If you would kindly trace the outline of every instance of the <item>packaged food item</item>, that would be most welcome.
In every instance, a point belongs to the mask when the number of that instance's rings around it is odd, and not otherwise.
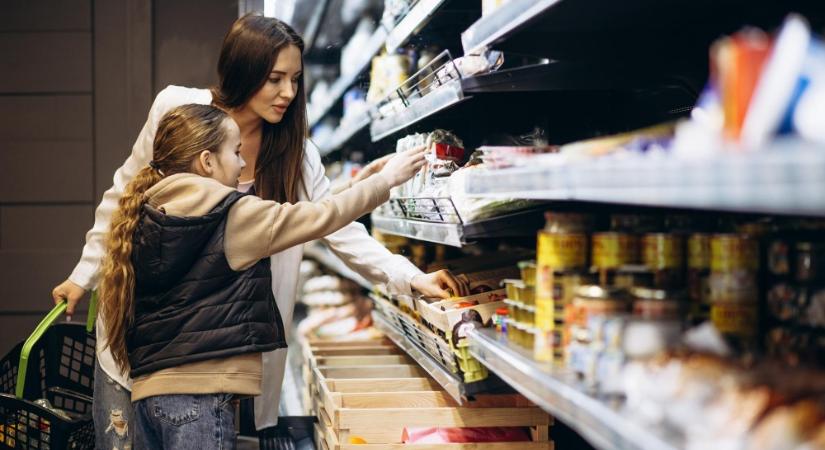
[[[534,357],[539,362],[551,362],[562,353],[561,333],[558,324],[562,323],[562,316],[567,299],[572,299],[572,288],[581,282],[581,275],[587,266],[588,246],[588,234],[593,225],[593,217],[587,214],[546,212],[546,227],[538,233],[535,291],[535,319],[536,329]]]
[[[509,316],[509,312],[508,308],[498,308],[492,317],[492,321],[497,331],[502,334],[506,335],[507,333],[505,322]]]
[[[716,272],[750,271],[755,273],[759,268],[759,252],[758,241],[750,236],[737,234],[716,234],[711,237],[710,245],[711,255],[711,271]]]
[[[823,280],[823,276],[825,276],[825,243],[819,242],[798,242],[796,246],[795,277],[798,282],[807,283]]]
[[[677,288],[683,284],[684,262],[684,242],[682,236],[672,233],[649,233],[642,236],[641,244],[642,250],[642,263],[654,272],[654,286],[660,288]]]
[[[706,320],[709,316],[709,290],[708,279],[710,271],[710,235],[706,234],[698,233],[689,236],[687,244],[687,286],[688,296],[691,302],[690,312],[694,322],[697,323]]]
[[[579,328],[586,327],[588,319],[595,316],[610,316],[622,314],[629,310],[627,294],[626,290],[613,287],[607,287],[596,285],[587,285],[578,287],[575,291],[575,296],[573,300],[573,307],[574,313],[572,319],[571,325]]]
[[[642,287],[631,288],[631,294],[633,298],[633,312],[634,316],[646,319],[665,320],[680,320],[684,307],[683,294],[679,292],[669,291],[661,289],[654,289]]]
[[[628,233],[627,232],[604,232],[594,233],[592,237],[593,241],[592,250],[592,263],[599,276],[599,283],[603,285],[613,284],[615,275],[619,268],[623,266],[635,264],[639,262],[639,240],[637,235]]]
[[[536,272],[536,262],[534,259],[529,261],[520,261],[518,264],[519,269],[521,272],[521,279],[525,284],[527,286],[535,286]]]
[[[791,243],[786,240],[777,239],[771,242],[768,246],[767,264],[769,272],[773,275],[778,276],[783,276],[791,274]]]
[[[617,270],[612,284],[621,288],[630,289],[634,287],[654,287],[654,272],[645,265],[638,264],[636,265],[628,265],[622,266]]]

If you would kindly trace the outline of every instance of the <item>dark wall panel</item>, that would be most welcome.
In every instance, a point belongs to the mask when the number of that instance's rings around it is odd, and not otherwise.
[[[41,140],[83,140],[90,141],[92,137],[92,95],[66,95],[0,96],[0,118],[0,141]]]
[[[0,31],[4,32],[13,31],[89,31],[91,27],[91,2],[87,0],[3,0],[0,15]]]
[[[91,202],[93,194],[92,183],[93,165],[91,141],[0,141],[0,165],[4,174],[0,179],[0,203],[15,202],[53,203],[68,202]]]
[[[88,32],[13,32],[0,34],[0,61],[3,61],[3,72],[0,76],[0,93],[83,93],[90,92],[92,88],[92,35]]]
[[[84,235],[93,223],[94,208],[90,205],[86,206],[74,206],[48,205],[46,206],[0,206],[0,250],[46,250],[50,249],[73,250],[81,249],[85,242]]]

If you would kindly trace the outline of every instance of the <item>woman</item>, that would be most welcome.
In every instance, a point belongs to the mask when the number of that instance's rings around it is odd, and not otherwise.
[[[184,104],[214,104],[226,110],[239,126],[241,135],[241,156],[248,163],[241,173],[239,191],[253,190],[259,197],[284,203],[305,200],[316,201],[331,195],[318,150],[306,146],[307,126],[302,56],[304,42],[291,27],[276,19],[247,15],[237,20],[225,37],[218,62],[219,85],[211,90],[169,86],[158,94],[150,110],[148,119],[124,165],[115,172],[113,186],[104,195],[95,215],[95,224],[87,234],[82,256],[69,278],[53,290],[54,301],[68,301],[67,314],[71,315],[85,292],[97,285],[103,253],[103,238],[107,232],[111,218],[125,187],[151,160],[153,139],[160,119],[171,109]],[[350,267],[372,282],[386,283],[390,291],[405,293],[413,289],[430,296],[448,297],[447,288],[464,294],[467,289],[446,271],[424,274],[403,257],[392,254],[369,236],[362,225],[354,223],[324,238],[327,245]],[[133,414],[129,397],[130,379],[118,370],[106,345],[105,325],[97,318],[98,369],[95,378],[94,414],[98,448],[121,448],[131,441],[129,427]],[[277,425],[280,393],[286,358],[286,349],[264,353],[263,395],[255,400],[255,428],[262,430]],[[285,324],[291,322],[302,247],[296,246],[271,257],[272,289]]]

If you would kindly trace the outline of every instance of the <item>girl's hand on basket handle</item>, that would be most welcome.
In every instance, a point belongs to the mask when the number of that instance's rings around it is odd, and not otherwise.
[[[86,294],[86,290],[68,279],[53,289],[52,294],[54,301],[56,305],[63,301],[67,302],[66,316],[67,320],[71,320],[71,317],[74,313],[76,306],[79,302]]]

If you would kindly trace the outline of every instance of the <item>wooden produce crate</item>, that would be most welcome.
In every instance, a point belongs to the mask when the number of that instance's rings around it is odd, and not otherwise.
[[[302,393],[302,401],[307,415],[317,415],[318,393],[315,370],[319,366],[323,367],[382,366],[397,364],[407,364],[411,362],[410,358],[386,338],[347,342],[314,340],[305,340],[300,343],[304,361],[302,369],[304,385]]]
[[[318,447],[333,450],[350,448],[350,437],[358,437],[366,441],[368,448],[398,448],[431,449],[552,449],[554,445],[549,440],[549,427],[552,423],[551,417],[540,409],[529,404],[523,397],[516,395],[488,396],[467,406],[459,406],[446,392],[439,390],[394,392],[366,391],[369,387],[369,380],[360,380],[362,384],[359,392],[335,392],[342,386],[330,381],[322,382],[320,386],[323,403],[319,411],[319,423],[324,439]],[[420,445],[400,443],[404,427],[496,427],[501,426],[530,427],[533,442]]]

